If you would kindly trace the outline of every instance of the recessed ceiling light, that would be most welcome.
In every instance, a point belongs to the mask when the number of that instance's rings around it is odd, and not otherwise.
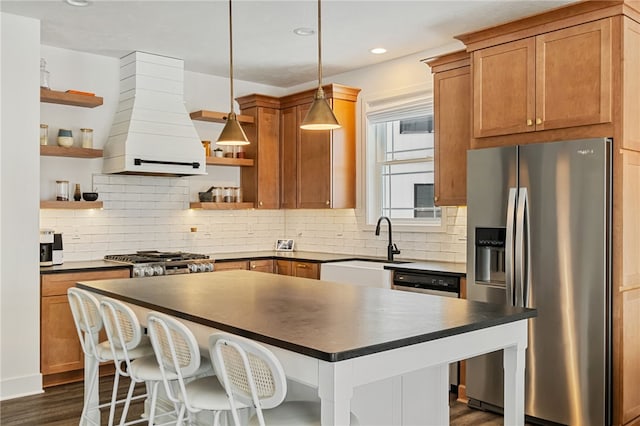
[[[312,28],[305,27],[301,27],[293,30],[293,33],[300,36],[310,36],[315,34],[315,30]]]
[[[384,48],[378,47],[380,48],[374,48],[369,51],[373,54],[383,54],[387,52],[388,51]]]
[[[68,5],[80,7],[88,6],[90,3],[90,1],[88,0],[64,0],[64,2],[68,4]]]

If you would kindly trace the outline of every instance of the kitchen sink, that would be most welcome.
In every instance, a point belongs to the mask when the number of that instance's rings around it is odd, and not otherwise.
[[[390,262],[385,260],[369,259],[364,260],[356,260],[326,263],[322,264],[321,269],[320,280],[371,287],[384,288],[391,289],[392,271],[384,269],[384,265],[389,265],[409,262],[397,261]]]

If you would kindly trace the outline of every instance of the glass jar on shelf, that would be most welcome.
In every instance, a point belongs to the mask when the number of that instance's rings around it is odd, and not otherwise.
[[[81,128],[80,131],[81,131],[81,135],[82,147],[85,148],[93,148],[93,129],[87,128]]]
[[[223,194],[222,192],[223,188],[219,187],[214,187],[213,192],[213,202],[218,203],[224,202],[223,201]]]
[[[69,201],[69,181],[65,180],[57,180],[56,183],[56,200],[59,201]]]
[[[242,203],[243,201],[242,192],[242,188],[240,187],[235,187],[234,190],[234,201],[237,203]]]
[[[233,188],[231,187],[224,187],[223,190],[223,202],[228,203],[233,202]]]
[[[46,124],[40,124],[40,145],[47,145],[48,143],[48,125]]]

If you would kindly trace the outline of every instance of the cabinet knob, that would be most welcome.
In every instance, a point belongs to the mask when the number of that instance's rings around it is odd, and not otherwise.
[[[251,266],[253,270],[254,269],[256,268],[256,265],[253,265]]]
[[[543,122],[542,119],[538,118],[536,118],[536,124],[540,125]]]
[[[328,200],[324,203],[328,206],[330,205],[330,201]]]
[[[438,196],[434,196],[434,201],[438,201],[439,197]]]
[[[298,264],[297,267],[300,268],[304,269],[308,268],[308,266],[304,264]]]
[[[260,200],[258,204],[260,205],[258,206],[263,206],[263,202],[261,201]]]
[[[529,119],[527,121],[527,126],[532,126],[533,124],[533,120]]]

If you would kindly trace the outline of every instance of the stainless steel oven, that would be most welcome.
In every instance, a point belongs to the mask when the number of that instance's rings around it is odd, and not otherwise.
[[[394,271],[392,289],[408,292],[427,294],[444,297],[459,298],[460,290],[460,277],[455,275],[449,275],[424,271]],[[459,363],[455,362],[450,364],[449,369],[449,379],[452,392],[457,392]]]

